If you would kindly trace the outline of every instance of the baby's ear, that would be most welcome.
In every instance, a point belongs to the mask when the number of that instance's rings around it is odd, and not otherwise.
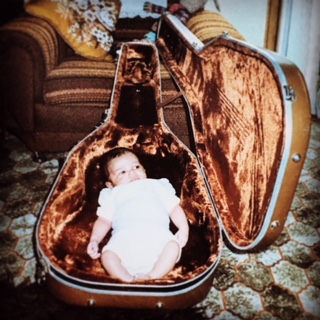
[[[105,183],[108,188],[112,189],[113,188],[113,184],[110,182],[108,181]]]

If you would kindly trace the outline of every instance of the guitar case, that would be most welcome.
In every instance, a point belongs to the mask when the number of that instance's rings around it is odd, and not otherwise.
[[[59,299],[73,305],[121,308],[157,309],[179,309],[189,307],[203,300],[210,290],[224,241],[235,250],[244,252],[260,250],[273,243],[281,231],[291,203],[308,145],[310,125],[309,101],[303,78],[296,68],[284,59],[284,68],[269,54],[224,35],[204,45],[171,15],[162,17],[159,27],[157,43],[131,42],[121,45],[111,101],[105,121],[70,151],[43,207],[36,226],[35,235],[38,260],[38,277]],[[181,258],[172,271],[162,279],[126,283],[108,276],[98,259],[93,261],[85,252],[96,216],[99,192],[105,185],[102,167],[103,157],[111,149],[119,146],[131,149],[139,156],[150,178],[167,178],[174,187],[188,218],[190,233],[187,245],[183,248]],[[194,147],[189,149],[165,123],[161,93],[161,86],[159,52],[176,82],[190,116],[190,129],[193,133]],[[100,247],[109,240],[107,235]],[[290,83],[286,73],[294,80]]]

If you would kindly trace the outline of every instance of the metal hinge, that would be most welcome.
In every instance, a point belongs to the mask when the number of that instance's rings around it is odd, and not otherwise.
[[[296,101],[296,93],[294,89],[289,85],[285,85],[284,87],[285,95],[285,99],[289,101],[293,101],[292,102]]]

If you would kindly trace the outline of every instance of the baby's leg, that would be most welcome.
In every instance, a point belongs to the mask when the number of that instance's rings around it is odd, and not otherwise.
[[[118,255],[111,251],[107,250],[102,253],[101,260],[103,266],[109,274],[110,276],[121,279],[122,280],[128,282],[132,282],[133,280],[133,276],[124,268]]]
[[[150,273],[147,275],[152,279],[158,279],[163,277],[169,273],[173,268],[176,263],[178,258],[180,254],[180,246],[176,241],[172,240],[167,243]]]

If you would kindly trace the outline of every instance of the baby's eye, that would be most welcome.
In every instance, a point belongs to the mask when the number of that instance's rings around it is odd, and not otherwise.
[[[140,165],[137,165],[133,168],[135,169],[139,169],[140,167]]]
[[[122,171],[118,174],[122,175],[126,173],[126,171],[124,170]]]

